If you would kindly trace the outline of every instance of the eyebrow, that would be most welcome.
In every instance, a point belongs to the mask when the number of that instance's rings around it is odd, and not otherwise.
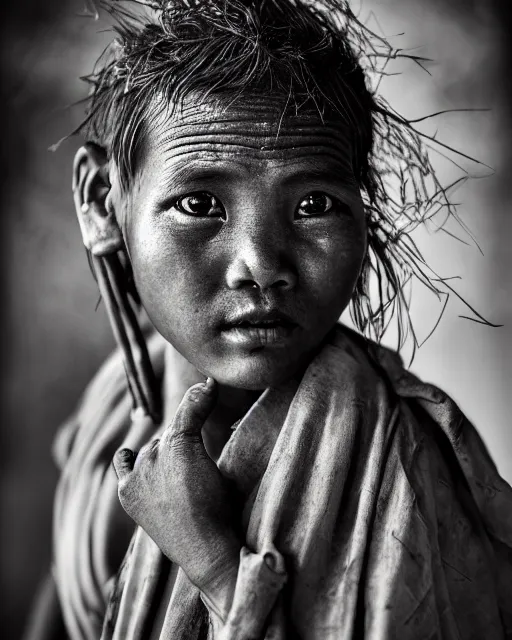
[[[352,170],[348,165],[345,167],[339,163],[338,170],[332,167],[327,168],[313,167],[305,169],[301,169],[284,178],[283,183],[284,186],[294,186],[311,180],[319,182],[334,183],[340,183],[358,184]]]
[[[209,161],[202,160],[182,161],[178,162],[172,173],[165,181],[165,186],[206,182],[213,182],[220,180],[238,179],[240,176],[239,171],[242,166],[246,178],[251,176],[251,168],[240,162],[237,168],[222,164],[223,163],[213,159]],[[336,167],[330,166],[321,166],[313,160],[309,160],[306,167],[298,167],[294,170],[293,164],[289,169],[289,174],[282,179],[282,187],[292,187],[312,180],[321,183],[340,183],[356,185],[357,181],[353,173],[350,163],[336,162]]]
[[[172,173],[165,181],[166,186],[170,186],[176,184],[185,184],[193,182],[213,182],[217,180],[224,180],[235,177],[235,170],[214,160],[206,164],[204,160],[202,161],[182,161],[173,169]],[[249,171],[246,172],[249,176]]]

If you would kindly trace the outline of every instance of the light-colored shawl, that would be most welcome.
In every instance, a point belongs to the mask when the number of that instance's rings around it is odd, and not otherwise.
[[[238,425],[217,463],[222,473],[233,481],[246,502],[242,517],[248,549],[260,553],[276,548],[285,559],[288,578],[272,614],[266,638],[317,640],[363,638],[373,640],[440,638],[451,640],[512,638],[512,489],[501,479],[478,434],[450,398],[436,388],[422,383],[404,370],[397,356],[337,326],[300,381],[266,391]],[[151,630],[158,606],[166,611],[161,631],[156,635],[163,640],[198,640],[207,634],[207,613],[199,594],[181,571],[170,571],[170,564],[143,531],[137,530],[112,592],[103,625],[103,640],[136,640],[155,637]],[[72,639],[99,637],[101,602],[112,584],[91,573],[97,583],[96,600],[67,598],[67,622]],[[74,552],[57,549],[62,541],[56,538],[56,582],[64,572],[63,559]],[[81,575],[74,575],[76,592],[89,588]],[[95,510],[95,474],[91,474],[91,511]],[[61,509],[74,509],[69,500],[60,498],[60,520],[65,520]],[[169,602],[164,597],[170,575],[174,581]],[[83,610],[89,608],[93,622],[87,631]],[[94,539],[88,536],[94,558]],[[76,601],[82,603],[78,619]]]

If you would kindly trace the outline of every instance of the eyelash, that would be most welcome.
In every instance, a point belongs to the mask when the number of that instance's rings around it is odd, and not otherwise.
[[[192,217],[207,217],[205,218],[221,217],[225,217],[225,211],[219,199],[211,193],[203,191],[199,191],[183,195],[173,201],[171,206],[177,209],[179,212]],[[184,210],[183,200],[189,199],[192,200],[195,196],[198,201],[201,198],[210,198],[210,206],[213,208],[217,207],[217,210],[221,215],[201,215],[201,213],[196,215],[191,211]]]
[[[298,215],[296,214],[296,219],[304,219],[322,217],[331,213],[335,213],[339,214],[343,212],[350,213],[350,207],[345,203],[344,203],[330,194],[320,191],[313,191],[302,198],[296,211],[298,212],[301,207],[300,207],[308,198],[312,200],[319,197],[327,199],[330,203],[329,207],[326,211],[318,213]]]
[[[218,198],[209,192],[203,191],[196,191],[181,196],[175,199],[170,203],[170,207],[176,209],[181,213],[190,217],[209,218],[221,218],[225,219],[225,210],[222,204]],[[350,213],[350,207],[333,196],[321,191],[312,191],[301,199],[295,213],[295,219],[305,219],[322,217],[330,213]],[[196,214],[189,210],[184,209],[183,201],[186,199],[193,199],[195,195],[196,198],[211,198],[211,208],[217,207],[218,215],[211,215],[198,213]],[[330,205],[326,212],[298,215],[301,206],[308,198],[313,200],[315,196],[318,197],[326,198],[330,201]]]

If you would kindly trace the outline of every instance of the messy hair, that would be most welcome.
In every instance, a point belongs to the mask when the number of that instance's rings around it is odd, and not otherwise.
[[[428,154],[433,145],[448,150],[441,142],[418,131],[413,123],[396,112],[377,91],[389,61],[401,56],[421,66],[426,60],[394,49],[383,37],[374,33],[354,15],[347,0],[101,0],[98,5],[113,15],[116,37],[101,57],[91,75],[86,78],[91,87],[85,119],[78,131],[89,141],[102,145],[117,165],[121,186],[127,187],[136,170],[136,162],[147,124],[157,103],[171,109],[193,94],[196,101],[217,101],[228,107],[247,91],[263,96],[281,97],[288,113],[314,106],[322,120],[334,118],[348,126],[352,136],[353,168],[365,205],[368,240],[367,255],[351,301],[350,311],[355,325],[366,336],[380,342],[393,319],[397,322],[399,350],[411,335],[414,348],[418,343],[411,320],[407,287],[416,278],[445,303],[454,289],[428,267],[410,234],[418,226],[443,217],[436,229],[442,229],[450,218],[465,228],[448,196],[449,188],[467,179],[464,175],[451,185],[441,186]],[[479,321],[487,322],[472,309]]]

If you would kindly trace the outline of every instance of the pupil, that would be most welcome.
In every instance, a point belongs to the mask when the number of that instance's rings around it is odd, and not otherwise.
[[[325,210],[326,203],[325,200],[325,196],[320,194],[310,194],[305,200],[305,204],[303,208],[306,213],[314,213]]]
[[[191,196],[188,204],[191,210],[198,213],[210,210],[212,204],[209,197],[202,196],[204,197],[198,196]]]

